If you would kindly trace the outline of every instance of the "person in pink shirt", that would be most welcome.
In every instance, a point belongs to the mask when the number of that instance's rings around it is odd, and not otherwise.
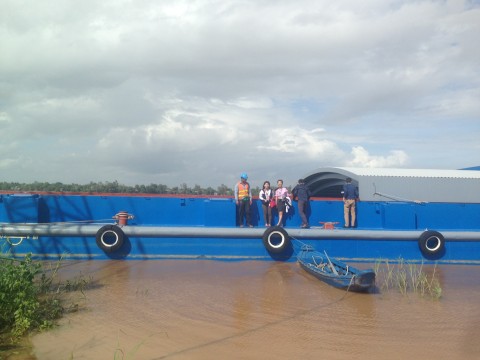
[[[279,179],[277,182],[277,188],[275,191],[275,200],[277,205],[277,209],[279,216],[277,226],[283,226],[283,217],[286,210],[286,199],[289,195],[288,190],[287,188],[283,187],[283,180]]]

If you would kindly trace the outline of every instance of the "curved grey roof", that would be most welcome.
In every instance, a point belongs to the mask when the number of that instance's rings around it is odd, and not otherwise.
[[[443,202],[480,203],[480,171],[472,170],[413,169],[373,168],[329,167],[318,169],[304,178],[314,196],[342,198],[341,191],[347,177],[352,178],[352,183],[359,188],[360,199],[364,201],[389,201],[393,200],[402,201]]]

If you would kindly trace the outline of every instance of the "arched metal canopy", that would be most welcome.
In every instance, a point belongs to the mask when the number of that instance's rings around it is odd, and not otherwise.
[[[341,198],[343,186],[347,177],[352,178],[352,183],[359,188],[360,200],[365,201],[404,201],[435,202],[480,203],[480,171],[472,170],[411,169],[375,168],[353,168],[327,167],[318,169],[303,178],[315,197],[324,197]]]
[[[321,168],[323,169],[318,169],[313,173],[305,177],[305,182],[314,196],[319,197],[342,198],[342,190],[346,180],[349,176],[352,180],[352,184],[358,187],[358,180],[354,173],[341,168]]]

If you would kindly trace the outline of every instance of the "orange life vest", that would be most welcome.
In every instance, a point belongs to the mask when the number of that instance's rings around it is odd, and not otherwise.
[[[238,184],[238,199],[242,199],[250,197],[249,196],[249,185],[248,183],[242,184],[244,183],[240,182]]]

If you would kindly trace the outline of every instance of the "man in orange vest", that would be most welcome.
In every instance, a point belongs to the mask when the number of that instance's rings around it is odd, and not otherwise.
[[[247,181],[248,177],[246,173],[241,173],[241,179],[235,186],[235,199],[238,210],[239,220],[238,222],[240,227],[244,227],[243,218],[245,214],[246,222],[248,227],[253,227],[251,220],[250,207],[252,203],[252,198],[250,185]]]

